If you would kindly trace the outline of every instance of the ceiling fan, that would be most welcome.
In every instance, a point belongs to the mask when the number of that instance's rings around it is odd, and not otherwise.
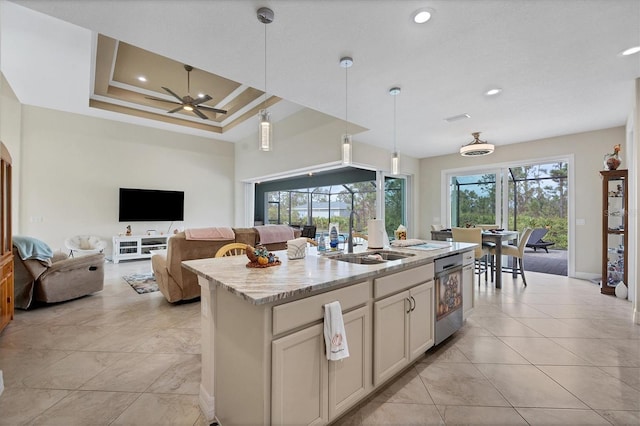
[[[181,97],[167,87],[161,87],[167,92],[177,99],[179,102],[172,101],[155,97],[145,97],[148,99],[156,101],[179,105],[177,108],[167,111],[167,113],[174,113],[181,110],[190,111],[201,118],[205,120],[209,118],[200,110],[210,111],[222,114],[226,114],[227,110],[218,109],[201,104],[212,99],[212,96],[206,95],[194,99],[190,94],[190,73],[193,69],[193,67],[189,65],[184,65],[184,67],[187,72],[187,95]]]

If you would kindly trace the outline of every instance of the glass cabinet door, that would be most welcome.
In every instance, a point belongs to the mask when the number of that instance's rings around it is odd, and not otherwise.
[[[601,172],[603,176],[603,234],[602,285],[601,292],[607,294],[614,294],[616,286],[622,282],[627,284],[627,270],[626,266],[627,260],[626,252],[627,240],[627,170],[615,170]]]

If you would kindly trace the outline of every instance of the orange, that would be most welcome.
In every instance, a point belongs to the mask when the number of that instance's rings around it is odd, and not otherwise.
[[[266,257],[261,256],[259,257],[258,258],[258,262],[260,265],[264,265],[268,264],[268,258]]]

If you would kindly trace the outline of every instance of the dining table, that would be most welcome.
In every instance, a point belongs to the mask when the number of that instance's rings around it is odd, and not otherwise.
[[[482,232],[482,242],[489,242],[495,244],[495,250],[496,254],[495,267],[497,272],[495,275],[495,288],[502,288],[502,242],[507,241],[517,240],[519,234],[517,231],[499,230],[486,230]],[[449,229],[435,231],[431,230],[431,236],[432,240],[443,241],[453,241],[452,231]]]

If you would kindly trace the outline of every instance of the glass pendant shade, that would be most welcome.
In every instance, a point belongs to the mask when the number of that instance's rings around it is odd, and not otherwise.
[[[273,149],[272,142],[272,127],[270,121],[270,113],[264,109],[259,111],[259,127],[258,131],[259,139],[259,149],[262,151],[270,151]]]
[[[350,165],[352,162],[352,136],[349,134],[342,134],[342,165]]]
[[[391,161],[391,174],[394,175],[398,175],[399,173],[399,155],[397,151],[392,154]]]

